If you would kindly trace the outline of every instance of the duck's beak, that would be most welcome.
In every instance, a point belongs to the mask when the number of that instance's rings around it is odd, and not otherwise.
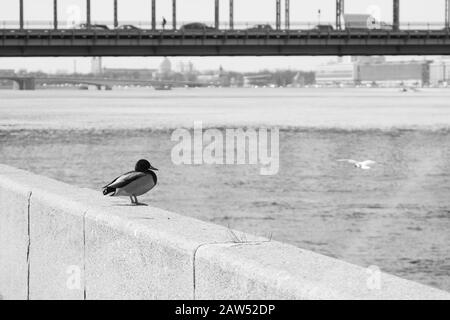
[[[149,169],[154,171],[158,171],[158,169],[152,166],[151,165]]]

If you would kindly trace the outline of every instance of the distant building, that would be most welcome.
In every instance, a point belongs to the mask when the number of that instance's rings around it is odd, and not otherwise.
[[[447,84],[450,80],[450,60],[448,60],[444,58],[445,59],[435,61],[430,64],[430,84],[432,85],[436,85]]]
[[[181,73],[184,74],[185,72],[185,65],[183,61],[179,61],[177,65],[177,67],[176,71]]]
[[[197,81],[201,83],[209,84],[214,85],[218,85],[220,82],[220,76],[216,74],[212,74],[214,75],[198,75],[197,77]]]
[[[91,60],[91,73],[95,75],[99,75],[102,74],[103,69],[102,66],[102,57],[93,57]]]
[[[297,72],[292,81],[292,86],[295,87],[303,87],[308,84],[308,80],[307,78],[308,74],[303,72]]]
[[[172,65],[170,61],[166,56],[160,65],[159,70],[160,74],[167,75],[171,73],[172,71]]]
[[[243,81],[244,81],[243,85],[246,87],[251,87],[258,86],[262,87],[271,85],[272,75],[273,74],[260,74],[258,75],[250,75],[244,76]]]
[[[316,74],[315,78],[317,84],[322,85],[350,84],[354,83],[355,76],[354,74],[355,68],[353,63],[334,63],[330,64],[321,66],[316,70]]]
[[[351,62],[355,63],[366,64],[374,64],[387,62],[385,56],[352,56],[351,58]]]
[[[192,73],[196,70],[194,70],[194,66],[192,62],[190,60],[187,65],[187,73]]]
[[[0,69],[0,77],[5,77],[14,76],[15,74],[15,70],[11,69]]]
[[[193,63],[191,61],[187,62],[179,61],[176,66],[176,67],[175,71],[184,75],[191,75],[195,72]],[[169,70],[168,66],[165,66],[166,72]]]
[[[355,81],[360,82],[404,82],[419,83],[423,85],[429,83],[430,77],[430,61],[402,61],[398,62],[388,62],[372,64],[374,63],[357,63],[356,66]]]
[[[444,66],[440,65],[434,66],[431,62],[426,60],[420,61],[394,61],[386,62],[385,57],[379,56],[373,56],[371,57],[353,57],[350,63],[332,63],[321,66],[316,70],[316,83],[320,85],[348,85],[362,83],[372,84],[397,85],[400,83],[408,83],[425,85],[429,83],[432,78],[442,82],[446,75],[450,75],[450,70],[443,70]]]
[[[155,78],[156,75],[158,70],[156,69],[142,69],[122,68],[104,68],[103,71],[103,75],[106,77],[110,77],[118,79],[118,78],[125,79],[137,79],[142,80],[151,79]]]
[[[12,77],[16,75],[15,70],[11,69],[0,69],[0,77]],[[0,79],[0,88],[8,88],[8,89],[12,88],[13,84],[8,80],[4,80]]]
[[[59,69],[55,71],[55,74],[58,75],[65,75],[69,74],[69,71],[66,69]]]

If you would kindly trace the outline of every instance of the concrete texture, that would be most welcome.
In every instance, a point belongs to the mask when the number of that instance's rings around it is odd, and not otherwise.
[[[128,206],[128,200],[103,197],[100,191],[82,189],[0,164],[0,281],[0,298],[5,299],[249,299],[450,299],[449,293],[385,274],[378,275],[380,287],[373,288],[373,274],[369,270],[281,243],[238,233],[234,234],[226,228],[155,208]]]
[[[4,299],[27,299],[27,294],[28,288],[27,281],[28,265],[27,261],[28,243],[28,208],[29,190],[17,184],[11,179],[0,177],[0,276],[0,296]]]
[[[199,221],[154,208],[144,207],[117,206],[105,211],[89,211],[86,220],[86,269],[87,299],[192,299],[194,295],[193,272],[193,259],[194,253],[198,247],[205,243],[229,241],[229,236],[224,228]]]
[[[70,205],[66,198],[35,189],[32,195],[30,206],[30,223],[31,227],[30,254],[30,299],[51,299],[84,299],[84,281],[83,272],[84,268],[83,215],[83,210]]]
[[[364,268],[285,244],[273,241],[267,242],[240,243],[202,246],[198,251],[196,257],[196,299],[227,299],[231,296],[235,299],[356,299],[450,299],[450,294],[439,290],[383,273],[378,270],[370,268]]]

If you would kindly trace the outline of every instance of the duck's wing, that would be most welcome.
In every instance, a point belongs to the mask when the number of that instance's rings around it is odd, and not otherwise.
[[[156,185],[158,180],[157,177],[156,173],[152,171],[149,172],[153,179],[155,185]]]
[[[377,163],[376,162],[371,160],[366,160],[361,163],[363,166],[373,165]]]
[[[115,179],[109,184],[103,187],[106,188],[121,188],[138,179],[141,177],[145,176],[145,173],[133,171],[131,171],[120,176]]]

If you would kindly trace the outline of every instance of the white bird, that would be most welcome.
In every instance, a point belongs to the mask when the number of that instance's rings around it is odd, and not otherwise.
[[[354,165],[354,167],[365,170],[369,170],[371,169],[370,165],[372,165],[376,164],[376,162],[371,160],[359,161],[354,160],[350,159],[341,159],[336,161],[341,162],[347,162]]]

